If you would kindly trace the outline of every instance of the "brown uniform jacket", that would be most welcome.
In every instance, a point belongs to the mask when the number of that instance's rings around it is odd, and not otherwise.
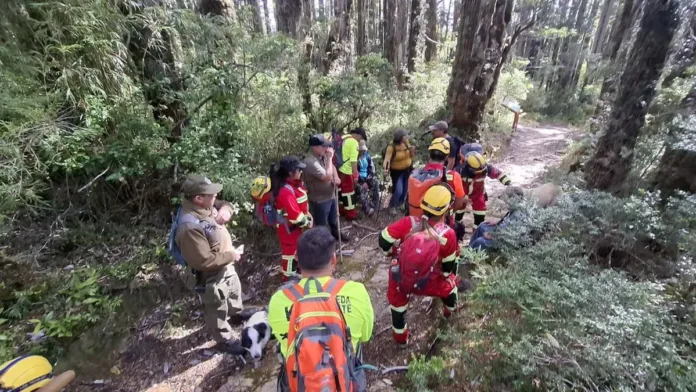
[[[184,199],[182,203],[182,215],[189,213],[196,217],[200,222],[199,224],[187,223],[182,224],[178,227],[175,239],[183,258],[192,269],[203,272],[215,273],[233,261],[234,250],[230,234],[226,227],[218,224],[215,220],[219,209],[230,204],[223,201],[217,201],[212,209],[203,209]]]

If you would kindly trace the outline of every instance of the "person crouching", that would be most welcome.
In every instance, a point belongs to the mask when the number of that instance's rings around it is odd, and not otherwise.
[[[408,342],[409,332],[405,317],[409,299],[412,295],[437,297],[442,299],[444,306],[443,314],[447,319],[457,307],[457,259],[459,248],[455,232],[445,221],[452,202],[452,192],[445,184],[436,184],[427,190],[420,205],[424,216],[407,216],[396,221],[382,231],[379,240],[379,246],[391,259],[391,263],[387,298],[391,308],[393,337],[398,345],[405,346]],[[395,241],[400,241],[399,249],[394,249]]]

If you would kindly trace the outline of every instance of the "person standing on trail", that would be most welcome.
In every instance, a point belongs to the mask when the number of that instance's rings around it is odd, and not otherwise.
[[[379,202],[379,184],[375,177],[375,167],[372,159],[369,153],[365,140],[361,140],[359,144],[359,153],[358,164],[359,176],[357,188],[359,192],[362,210],[367,216],[371,216],[380,207]]]
[[[497,179],[503,184],[507,186],[511,184],[509,177],[500,170],[487,162],[481,144],[473,143],[462,146],[460,153],[463,162],[456,170],[462,178],[464,190],[472,204],[472,210],[474,218],[474,231],[485,220],[486,212],[486,203],[488,198],[485,187],[485,178]],[[456,209],[456,219],[459,223],[463,217],[466,207],[466,201]]]
[[[349,238],[338,230],[338,208],[335,197],[336,187],[341,184],[336,167],[332,164],[334,151],[331,143],[323,134],[316,134],[309,137],[310,154],[303,161],[306,166],[303,173],[303,180],[307,188],[309,203],[309,210],[314,220],[314,226],[328,226],[334,238],[338,239],[340,234],[342,242],[348,242]]]
[[[275,206],[279,219],[276,229],[277,236],[281,247],[281,264],[284,282],[298,275],[298,268],[295,257],[297,242],[304,228],[311,228],[313,224],[312,217],[309,213],[307,192],[301,180],[302,171],[307,166],[295,156],[286,156],[271,167],[270,174],[273,195],[275,202]]]
[[[422,168],[414,170],[409,177],[409,186],[408,201],[409,207],[408,214],[414,216],[420,216],[424,213],[420,207],[425,194],[433,185],[440,184],[446,184],[453,194],[453,204],[452,209],[445,218],[448,225],[455,230],[460,241],[464,235],[464,227],[453,218],[451,211],[459,210],[464,203],[464,198],[465,194],[460,175],[454,170],[449,170],[445,168],[445,162],[450,153],[450,146],[448,141],[444,138],[437,138],[433,140],[428,149],[429,159],[428,163]]]
[[[451,170],[458,166],[461,162],[459,155],[459,151],[464,142],[463,140],[458,137],[449,135],[448,132],[448,123],[445,121],[439,121],[429,127],[425,134],[430,133],[434,139],[439,138],[445,138],[449,143],[450,147],[450,151],[446,160],[446,167]]]
[[[392,213],[397,213],[397,208],[403,206],[408,190],[408,178],[413,168],[413,159],[415,156],[415,147],[409,144],[407,131],[403,129],[398,129],[394,132],[393,143],[386,147],[383,166],[385,174],[390,174],[392,185],[392,195],[389,205]]]
[[[359,176],[358,167],[359,145],[360,140],[367,140],[366,131],[362,128],[355,128],[347,135],[340,136],[342,139],[340,145],[340,152],[341,156],[340,165],[338,169],[339,172],[341,196],[340,214],[348,220],[353,220],[357,218],[355,191],[355,187],[358,181]]]
[[[225,225],[232,217],[234,210],[228,202],[217,200],[217,194],[222,191],[223,185],[211,182],[206,176],[190,175],[182,184],[183,199],[180,213],[176,226],[175,241],[185,262],[196,279],[196,285],[205,287],[203,295],[204,317],[207,329],[217,343],[217,348],[223,351],[229,351],[234,342],[229,341],[232,337],[232,324],[241,324],[239,314],[243,309],[241,284],[233,264],[241,259],[233,246],[231,236]]]
[[[297,258],[302,276],[300,282],[287,282],[271,298],[268,308],[268,319],[271,330],[278,342],[281,364],[278,380],[278,391],[296,391],[299,382],[308,390],[316,391],[323,390],[359,392],[366,391],[365,373],[360,369],[360,345],[369,341],[372,337],[374,325],[374,312],[369,294],[362,283],[331,278],[336,264],[336,241],[326,227],[321,226],[309,230],[302,234],[297,245]]]
[[[382,231],[379,240],[379,246],[391,260],[387,297],[391,309],[393,337],[399,346],[407,346],[409,331],[405,317],[410,295],[440,297],[444,304],[443,315],[448,319],[457,308],[458,289],[457,262],[459,247],[455,232],[445,223],[452,201],[452,192],[446,184],[438,184],[429,188],[421,202],[422,216],[407,216],[391,224]],[[397,250],[394,246],[395,241],[401,241]]]

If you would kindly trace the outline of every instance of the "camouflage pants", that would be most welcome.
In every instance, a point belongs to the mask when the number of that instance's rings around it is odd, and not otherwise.
[[[229,318],[237,316],[243,308],[241,283],[233,265],[230,264],[225,267],[214,276],[209,277],[206,281],[205,292],[203,298],[205,323],[208,330],[216,342],[221,343],[232,339],[232,329]]]

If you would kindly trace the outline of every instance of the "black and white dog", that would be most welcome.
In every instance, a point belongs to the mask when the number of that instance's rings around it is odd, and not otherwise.
[[[267,310],[263,309],[250,314],[244,323],[241,335],[241,345],[245,352],[240,355],[248,353],[254,361],[258,361],[262,358],[266,345],[272,338],[271,329],[268,320],[268,315]]]

